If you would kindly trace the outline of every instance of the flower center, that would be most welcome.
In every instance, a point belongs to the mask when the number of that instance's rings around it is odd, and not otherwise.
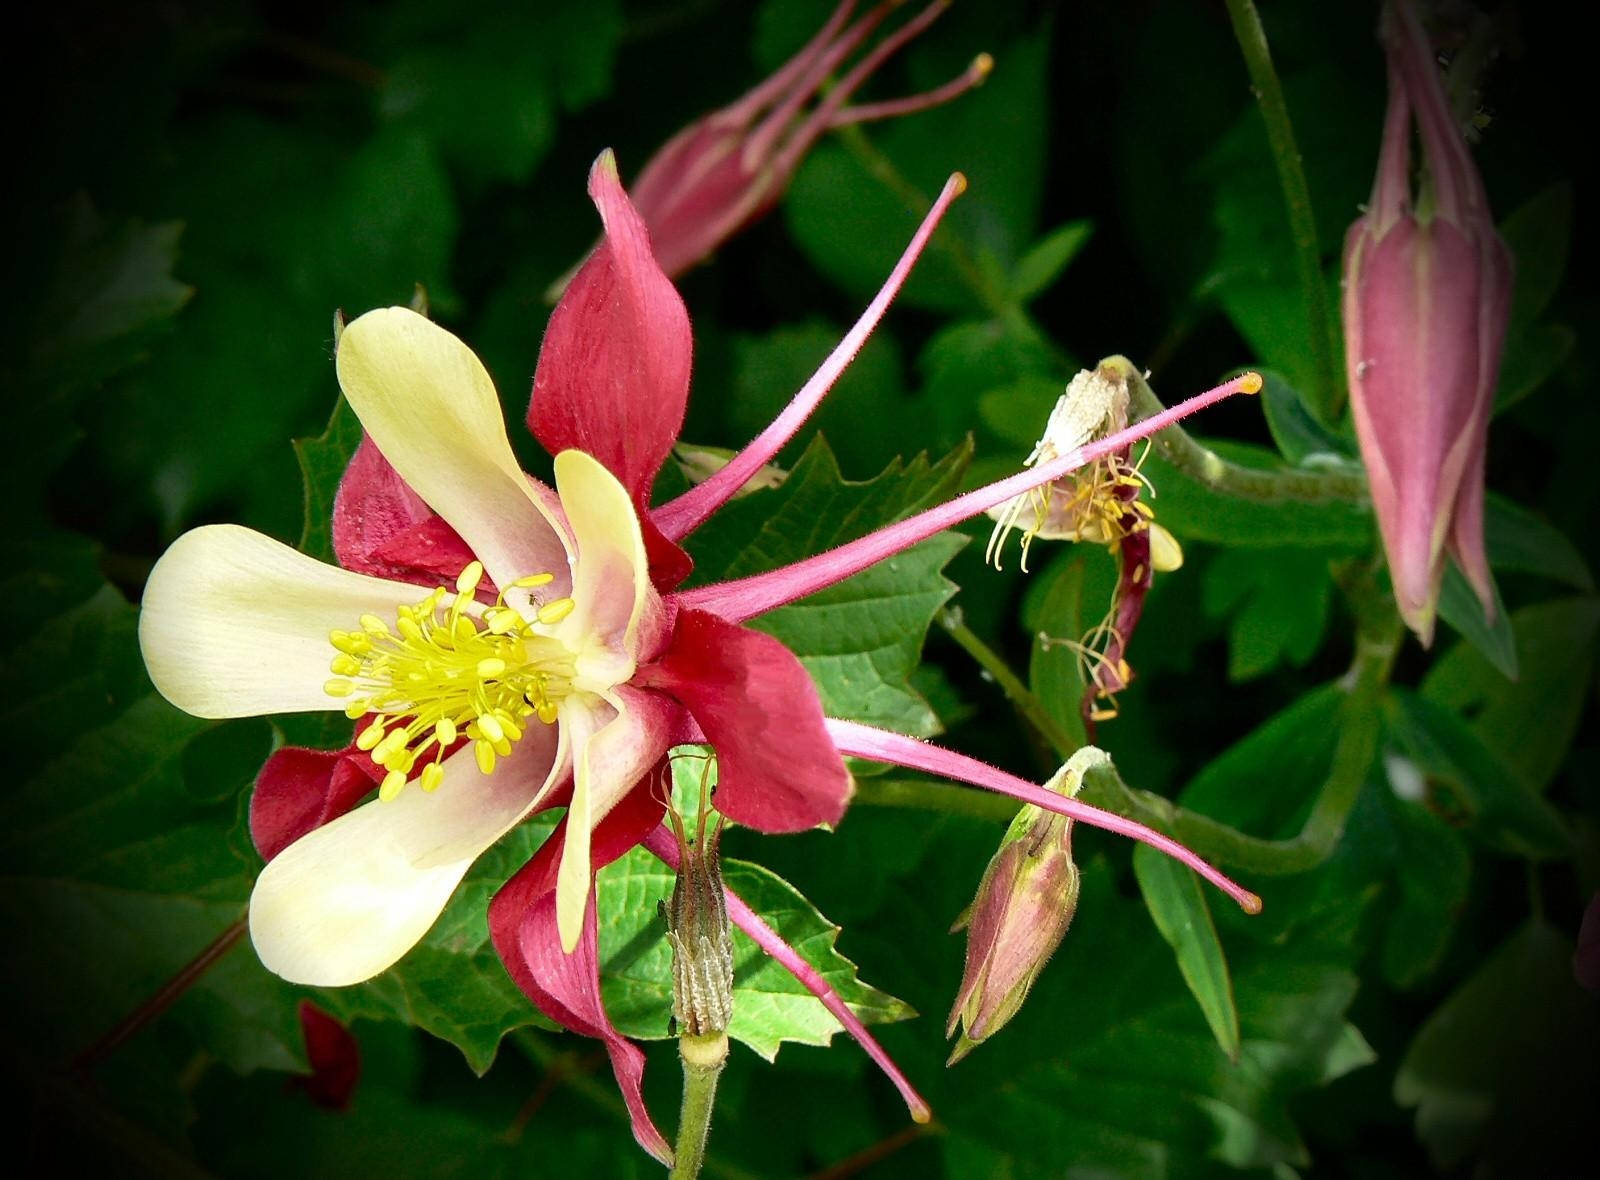
[[[419,776],[423,791],[436,790],[442,780],[444,753],[462,737],[472,741],[478,768],[486,775],[524,734],[530,716],[547,725],[556,721],[558,703],[570,690],[574,659],[564,644],[536,628],[560,622],[575,608],[571,597],[540,604],[532,621],[504,603],[504,589],[493,607],[470,613],[484,570],[475,560],[458,576],[454,596],[441,585],[415,605],[399,605],[394,628],[374,614],[362,615],[358,631],[330,631],[329,640],[338,653],[329,665],[335,676],[323,686],[330,697],[351,698],[345,713],[352,718],[377,715],[355,743],[387,771],[378,791],[383,801],[397,797],[418,762],[433,754]],[[551,583],[554,575],[541,573],[518,579],[511,586],[530,589]]]

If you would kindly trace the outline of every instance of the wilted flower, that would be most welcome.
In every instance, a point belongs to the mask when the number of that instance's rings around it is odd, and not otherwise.
[[[843,126],[907,114],[941,104],[981,83],[993,65],[987,54],[980,55],[962,75],[933,91],[897,100],[850,106],[849,99],[889,57],[927,28],[948,6],[949,0],[937,0],[872,47],[807,110],[829,79],[868,38],[899,2],[886,0],[846,27],[855,2],[845,0],[811,41],[771,77],[725,109],[706,115],[674,136],[647,162],[628,192],[650,230],[658,263],[670,277],[685,271],[774,206],[807,152],[826,131]]]
[[[947,1023],[947,1037],[963,1029],[949,1060],[952,1065],[1009,1021],[1020,1008],[1040,971],[1064,938],[1076,909],[1081,879],[1071,853],[1072,818],[1026,804],[1014,818],[982,877],[974,902],[951,929],[969,928],[964,976]],[[1101,750],[1084,746],[1044,786],[1069,799],[1077,796],[1085,769],[1107,758]]]
[[[594,873],[641,842],[671,862],[678,849],[660,842],[665,802],[649,789],[672,745],[703,740],[718,754],[717,811],[766,833],[837,822],[850,796],[844,754],[927,768],[1141,839],[1181,859],[1248,906],[1255,898],[1176,843],[1127,820],[1045,791],[955,753],[870,727],[828,719],[804,665],[778,641],[741,624],[829,585],[1248,386],[1239,378],[1136,426],[809,559],[748,578],[678,591],[690,562],[678,543],[750,480],[797,430],[871,333],[963,181],[953,176],[870,308],[773,424],[711,477],[668,504],[650,508],[653,479],[675,443],[686,405],[691,342],[684,304],[651,255],[649,236],[605,152],[589,176],[606,234],[552,315],[541,350],[527,422],[555,459],[555,490],[524,474],[513,457],[489,374],[461,341],[407,308],[370,311],[343,330],[336,359],[341,385],[370,437],[351,461],[334,507],[338,569],[243,528],[210,525],[182,536],[157,564],[146,587],[139,637],[155,686],[181,708],[208,717],[336,709],[356,718],[357,738],[346,751],[279,750],[264,770],[251,805],[252,833],[268,861],[251,898],[251,935],[264,964],[289,980],[327,986],[359,982],[386,969],[423,937],[476,857],[535,810],[566,806],[557,830],[490,903],[490,936],[513,979],[552,1020],[604,1041],[641,1144],[663,1159],[669,1154],[641,1099],[643,1055],[611,1026],[600,999]],[[756,916],[729,897],[729,915],[777,957],[786,950]],[[915,1112],[927,1108],[877,1050]],[[840,1018],[873,1051],[857,1021]],[[374,783],[380,798],[356,806]]]
[[[985,555],[998,569],[1010,531],[1021,526],[1021,567],[1025,571],[1033,539],[1087,541],[1108,545],[1118,558],[1119,576],[1106,617],[1078,641],[1041,635],[1042,643],[1067,643],[1080,654],[1087,684],[1082,712],[1089,723],[1116,716],[1115,695],[1129,685],[1133,673],[1124,656],[1156,571],[1172,571],[1182,566],[1182,550],[1173,535],[1154,521],[1154,512],[1144,495],[1155,493],[1126,447],[1053,481],[1039,486],[988,513],[996,520]],[[1047,462],[1090,441],[1124,430],[1128,421],[1129,381],[1137,372],[1126,358],[1115,356],[1075,375],[1052,409],[1044,433],[1024,463],[1025,468]]]
[[[1344,251],[1343,316],[1352,411],[1401,616],[1425,644],[1430,643],[1446,554],[1454,557],[1491,617],[1494,610],[1493,585],[1483,545],[1484,452],[1512,291],[1512,258],[1493,223],[1484,189],[1452,113],[1426,35],[1408,2],[1387,6],[1381,26],[1389,70],[1389,102],[1375,183],[1368,207],[1347,233]],[[1409,162],[1413,118],[1424,158],[1423,179],[1414,197]]]

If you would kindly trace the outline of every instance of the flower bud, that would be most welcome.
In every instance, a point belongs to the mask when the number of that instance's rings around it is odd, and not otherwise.
[[[1072,819],[1028,804],[1017,813],[983,875],[974,903],[951,930],[969,929],[964,977],[947,1023],[947,1036],[955,1035],[958,1024],[963,1030],[948,1062],[952,1065],[1007,1022],[1018,1011],[1043,966],[1061,942],[1075,913],[1080,885],[1080,875],[1070,853]],[[1079,750],[1044,786],[1068,798],[1077,796],[1085,769],[1106,759],[1104,753],[1091,746]]]
[[[1494,226],[1483,187],[1451,109],[1428,40],[1411,5],[1401,2],[1386,7],[1382,27],[1389,72],[1389,102],[1372,200],[1345,237],[1342,305],[1348,379],[1353,415],[1401,616],[1426,646],[1431,640],[1446,554],[1454,557],[1492,618],[1495,603],[1483,536],[1484,455],[1512,289],[1512,258]],[[1413,119],[1423,155],[1422,182],[1413,196],[1410,153]]]

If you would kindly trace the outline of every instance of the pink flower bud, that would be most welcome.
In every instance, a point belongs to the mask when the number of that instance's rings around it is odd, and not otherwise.
[[[1483,540],[1484,453],[1512,288],[1512,257],[1495,229],[1482,183],[1449,106],[1428,39],[1408,2],[1388,6],[1381,27],[1389,68],[1389,103],[1373,194],[1365,213],[1349,229],[1344,249],[1343,315],[1352,410],[1401,615],[1425,645],[1430,642],[1446,554],[1454,557],[1491,617],[1494,593]],[[1423,155],[1422,181],[1415,197],[1409,168],[1413,118]]]
[[[938,105],[981,83],[993,65],[988,55],[980,55],[959,77],[933,91],[896,100],[848,106],[849,99],[885,60],[920,33],[948,7],[948,0],[937,0],[873,46],[821,96],[809,112],[804,108],[899,3],[886,0],[846,27],[855,3],[845,0],[815,37],[776,73],[729,107],[702,117],[669,140],[646,165],[630,189],[630,196],[649,228],[657,261],[668,276],[677,276],[773,207],[806,153],[824,132],[844,125],[898,116]]]
[[[1013,1018],[1044,965],[1061,942],[1075,913],[1080,883],[1079,872],[1071,856],[1071,818],[1029,804],[1018,812],[984,874],[973,904],[952,929],[969,928],[964,977],[947,1023],[947,1037],[964,1027],[948,1062],[952,1065]],[[1089,761],[1105,759],[1102,752],[1085,746],[1045,786],[1069,798],[1076,795]]]

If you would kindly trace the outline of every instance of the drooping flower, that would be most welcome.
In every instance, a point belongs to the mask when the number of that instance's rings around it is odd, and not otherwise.
[[[1125,655],[1156,571],[1172,571],[1182,566],[1182,550],[1173,535],[1154,520],[1154,513],[1144,494],[1154,492],[1126,447],[989,511],[996,521],[984,556],[1000,569],[1006,542],[1012,529],[1022,528],[1021,565],[1025,572],[1033,539],[1087,541],[1108,545],[1117,558],[1119,573],[1108,612],[1082,639],[1063,639],[1043,634],[1044,643],[1066,643],[1079,653],[1086,684],[1082,712],[1087,725],[1117,716],[1115,696],[1130,684],[1133,674]],[[1028,468],[1127,427],[1130,382],[1137,372],[1126,358],[1114,356],[1076,375],[1053,407],[1043,435],[1023,464]]]
[[[642,1054],[611,1027],[599,998],[594,872],[643,841],[658,853],[664,804],[649,787],[673,744],[706,741],[718,752],[717,811],[761,832],[795,831],[839,820],[850,795],[844,753],[922,766],[1142,839],[1178,857],[1249,905],[1254,897],[1160,834],[912,739],[826,719],[806,669],[779,641],[741,625],[757,615],[816,591],[1246,387],[1237,379],[1147,421],[803,562],[742,580],[676,591],[690,565],[678,542],[743,486],[796,431],[872,331],[963,181],[952,178],[877,298],[777,421],[711,477],[669,504],[650,509],[651,485],[682,424],[689,372],[689,321],[606,152],[589,177],[606,234],[553,313],[540,356],[527,423],[555,458],[555,489],[524,474],[513,459],[494,389],[479,360],[456,338],[407,308],[380,309],[351,321],[338,343],[338,377],[369,438],[350,464],[335,507],[336,569],[243,528],[210,525],[182,536],[155,567],[146,589],[139,633],[148,669],[161,692],[183,709],[209,718],[341,708],[356,720],[356,739],[345,752],[279,751],[264,771],[252,804],[252,832],[268,861],[251,898],[251,936],[265,965],[290,980],[326,986],[359,982],[388,968],[424,935],[475,858],[534,810],[566,806],[556,831],[490,904],[490,934],[512,977],[549,1017],[605,1042],[641,1144],[663,1158],[668,1151],[641,1100]],[[730,897],[731,919],[758,934],[765,927]],[[914,1111],[927,1109],[881,1055]],[[840,1018],[873,1051],[857,1020]],[[380,798],[357,806],[374,783]]]
[[[1343,315],[1351,406],[1401,616],[1425,645],[1431,641],[1445,558],[1453,556],[1492,618],[1495,600],[1483,535],[1484,457],[1512,289],[1512,257],[1494,226],[1483,185],[1449,105],[1427,36],[1409,3],[1386,6],[1381,29],[1389,70],[1389,101],[1373,192],[1365,213],[1349,228],[1344,246]],[[1410,162],[1413,119],[1422,150],[1424,178],[1414,196]]]
[[[936,0],[871,48],[819,98],[823,87],[898,4],[898,0],[881,2],[848,27],[855,0],[844,0],[819,32],[785,66],[730,106],[705,116],[673,136],[646,164],[628,191],[651,234],[658,263],[669,276],[676,276],[708,256],[729,238],[769,211],[778,201],[807,152],[827,130],[912,113],[943,103],[981,83],[993,65],[987,54],[980,55],[965,72],[947,84],[925,94],[870,104],[847,105],[852,96],[889,57],[925,30],[948,6],[949,0]]]

